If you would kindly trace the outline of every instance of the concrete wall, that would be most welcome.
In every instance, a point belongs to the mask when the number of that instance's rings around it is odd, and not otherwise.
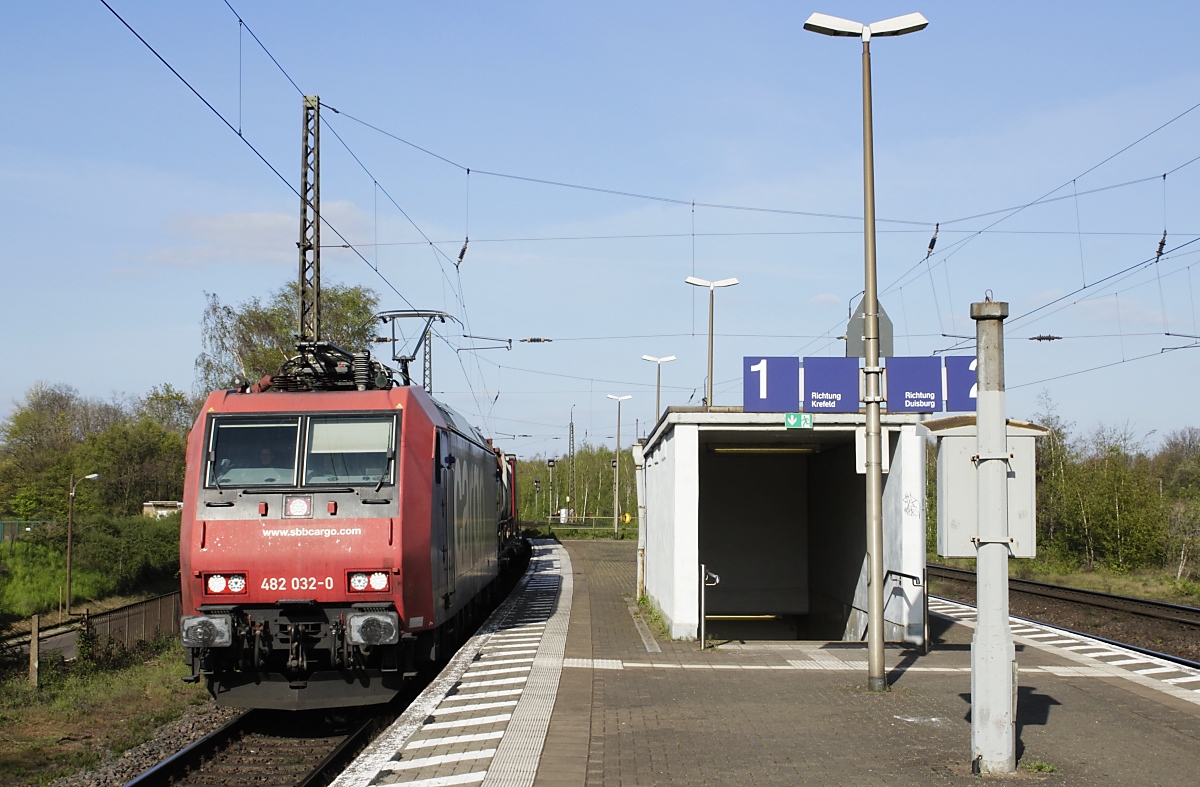
[[[711,452],[701,443],[699,463],[699,560],[720,576],[720,584],[707,590],[706,607],[709,615],[768,614],[807,614],[809,610],[808,591],[808,456],[795,454],[724,454]]]
[[[671,636],[678,639],[694,639],[698,632],[698,427],[694,424],[677,424],[645,455],[646,491],[646,593],[651,603],[663,616],[670,628]]]
[[[858,632],[847,629],[847,621],[851,619],[857,588],[862,580],[861,573],[866,553],[865,518],[865,476],[856,472],[853,432],[847,432],[847,440],[842,444],[823,451],[818,455],[819,461],[810,461],[808,481],[810,491],[809,513],[810,581],[811,615],[806,636],[815,639],[859,639]]]
[[[884,572],[894,571],[924,579],[925,564],[925,429],[917,425],[909,425],[893,433],[890,472],[884,476],[883,512]],[[911,579],[899,576],[885,578],[884,598],[885,640],[917,643],[924,642],[924,588],[914,586]],[[869,569],[864,548],[852,605],[843,636],[847,641],[865,638],[867,621],[868,577]],[[865,523],[860,521],[859,526],[864,532],[863,539],[865,545]]]
[[[818,418],[825,428],[805,433],[764,423],[769,414],[671,413],[656,429],[645,449],[644,479],[645,581],[647,597],[667,622],[673,639],[693,639],[698,633],[698,565],[702,561],[721,577],[721,584],[708,590],[709,615],[781,615],[794,622],[790,635],[808,639],[861,640],[866,626],[865,478],[856,460],[855,419]],[[925,450],[921,427],[910,418],[892,417],[889,464],[884,487],[884,568],[923,577],[925,550]],[[923,590],[907,579],[889,578],[885,593],[886,638],[919,643],[923,637]],[[786,453],[771,446],[812,445],[816,453]],[[709,446],[738,446],[740,441],[751,449],[737,453],[710,451]]]
[[[891,470],[886,478],[883,499],[884,533],[884,568],[924,579],[926,561],[925,534],[926,525],[925,494],[926,481],[925,448],[927,430],[918,425],[901,428]],[[889,577],[885,586],[885,637],[890,641],[902,641],[917,644],[924,642],[924,585],[916,587],[910,578]]]

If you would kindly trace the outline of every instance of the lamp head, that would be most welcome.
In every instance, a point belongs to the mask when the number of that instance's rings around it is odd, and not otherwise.
[[[863,41],[869,41],[872,36],[897,36],[919,31],[928,26],[928,21],[918,12],[888,19],[866,25],[853,21],[814,12],[805,23],[803,29],[822,34],[832,36],[861,37]]]
[[[813,13],[806,21],[803,27],[809,31],[831,36],[843,36],[848,37],[861,35],[866,27],[860,23],[820,13]]]
[[[90,480],[98,478],[98,473],[92,473],[85,476],[80,480]]]
[[[695,286],[710,287],[712,286],[712,282],[692,276],[685,278],[685,282]]]
[[[737,285],[739,282],[737,278],[729,278],[721,280],[712,283],[712,287],[725,287],[730,286]]]
[[[909,14],[869,24],[869,28],[871,36],[897,36],[919,31],[928,26],[928,20],[920,13]]]

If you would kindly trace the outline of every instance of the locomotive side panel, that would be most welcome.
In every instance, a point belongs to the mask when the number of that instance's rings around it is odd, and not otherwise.
[[[463,603],[479,594],[498,573],[498,512],[496,504],[499,495],[496,457],[492,451],[456,434],[452,434],[451,443],[456,459],[453,479],[454,511],[455,515],[454,530],[456,557],[456,586]]]
[[[433,465],[434,474],[430,561],[434,576],[434,592],[437,602],[439,623],[451,618],[467,605],[499,572],[500,516],[496,502],[502,496],[496,456],[492,451],[450,429],[437,429],[436,456]]]

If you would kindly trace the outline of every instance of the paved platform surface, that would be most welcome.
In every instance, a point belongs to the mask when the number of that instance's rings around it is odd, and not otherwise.
[[[661,639],[633,614],[635,544],[629,542],[539,542],[523,584],[408,712],[336,782],[339,786],[404,783],[427,787],[460,784],[531,785],[909,785],[979,783],[970,773],[969,647],[973,610],[950,602],[931,601],[932,654],[890,647],[886,654],[892,691],[882,694],[866,692],[865,648],[857,643],[735,641],[701,652],[697,644]],[[1050,774],[1020,768],[1014,779],[1077,785],[1193,785],[1200,775],[1200,674],[1016,620],[1019,665],[1018,752],[1022,767],[1041,762],[1055,766]]]

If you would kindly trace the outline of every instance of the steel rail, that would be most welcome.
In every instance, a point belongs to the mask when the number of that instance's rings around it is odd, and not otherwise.
[[[251,727],[261,712],[250,709],[126,783],[124,787],[166,787],[186,779],[190,774],[203,769],[203,763],[226,748]],[[360,723],[308,773],[296,781],[295,787],[318,787],[332,781],[347,765],[380,726],[395,716],[391,714],[375,714]]]
[[[206,758],[221,750],[246,728],[249,722],[256,712],[252,710],[243,713],[177,752],[126,783],[123,787],[167,787],[174,781],[184,776]]]
[[[382,716],[376,715],[365,720],[328,754],[310,773],[297,783],[295,787],[322,787],[330,782],[347,767],[357,754],[369,741],[380,726],[386,726],[397,714],[392,713]]]
[[[1085,604],[1091,606],[1134,614],[1155,619],[1200,627],[1200,608],[1066,587],[1028,580],[1009,578],[1010,591]],[[965,569],[929,564],[926,569],[928,577],[975,583],[975,572]]]

